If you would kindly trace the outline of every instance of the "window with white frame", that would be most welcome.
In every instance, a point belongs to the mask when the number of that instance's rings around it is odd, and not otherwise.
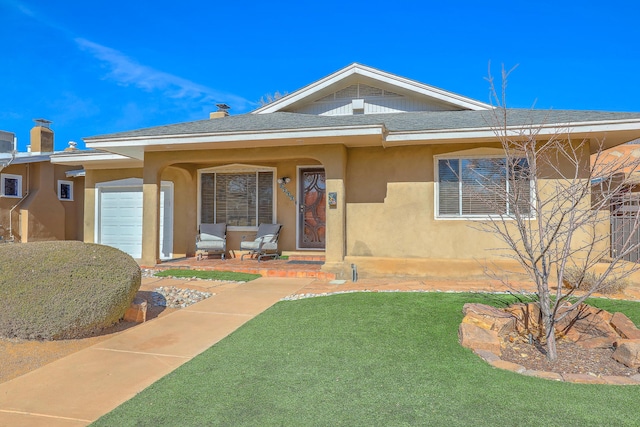
[[[59,180],[58,183],[58,196],[59,200],[66,201],[73,201],[73,181]]]
[[[4,197],[13,197],[18,198],[22,197],[22,175],[6,174],[0,174],[0,179],[1,191],[0,195]]]
[[[200,223],[226,223],[230,227],[256,227],[261,223],[273,223],[274,215],[274,172],[270,170],[242,171],[235,172],[223,170],[219,171],[203,171],[200,175]]]
[[[437,216],[441,218],[454,217],[486,217],[494,215],[511,216],[515,214],[526,216],[531,216],[531,185],[528,164],[525,158],[508,159],[503,157],[450,157],[452,158],[437,158]]]

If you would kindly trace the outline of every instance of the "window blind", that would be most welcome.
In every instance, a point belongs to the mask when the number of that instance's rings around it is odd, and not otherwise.
[[[263,172],[221,173],[201,173],[201,189],[200,193],[201,223],[226,223],[230,226],[256,226],[260,223],[273,223],[273,171]]]
[[[508,165],[506,158],[462,158],[460,159],[438,159],[438,215],[443,216],[479,216],[513,214],[517,208],[520,214],[530,214],[530,184],[526,159],[518,159],[512,164]]]

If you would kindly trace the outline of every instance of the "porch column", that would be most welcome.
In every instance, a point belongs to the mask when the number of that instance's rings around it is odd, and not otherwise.
[[[326,180],[326,188],[327,196],[331,193],[335,193],[336,197],[336,203],[335,207],[327,205],[326,210],[325,264],[323,265],[322,270],[336,273],[340,278],[347,269],[344,262],[346,243],[346,191],[345,180],[346,174],[347,152],[346,147],[342,146],[336,146],[334,150],[331,150],[331,155],[326,158],[321,160],[325,168]]]
[[[143,213],[142,236],[142,251],[140,265],[148,267],[154,266],[160,262],[159,251],[159,221],[160,215],[159,211],[160,193],[160,165],[154,162],[145,155],[145,159],[143,173]]]
[[[84,220],[83,241],[86,243],[95,243],[95,236],[96,232],[95,227],[96,213],[95,209],[96,207],[96,190],[95,186],[96,182],[95,175],[95,171],[91,170],[86,170],[85,175],[84,204]]]

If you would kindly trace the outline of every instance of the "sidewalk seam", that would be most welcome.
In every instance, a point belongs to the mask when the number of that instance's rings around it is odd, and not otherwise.
[[[185,308],[185,312],[191,313],[206,314],[227,315],[236,316],[247,317],[251,318],[256,316],[255,314],[237,313],[224,312],[214,311],[194,310]]]
[[[183,356],[167,354],[143,352],[127,350],[114,349],[102,347],[93,347],[92,350],[109,351],[123,353],[135,354],[153,356],[165,357],[169,357],[189,360],[193,358],[193,356]]]
[[[59,416],[44,414],[29,412],[9,410],[4,409],[0,409],[0,413],[18,414],[23,415],[41,417],[57,419],[69,420],[90,423],[93,421],[91,420]]]

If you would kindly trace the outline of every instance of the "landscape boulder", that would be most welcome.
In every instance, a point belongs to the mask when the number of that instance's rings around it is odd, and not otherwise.
[[[127,322],[131,322],[142,323],[146,321],[147,307],[147,301],[144,299],[139,297],[135,297],[131,303],[129,308],[125,312],[123,320]]]
[[[640,367],[640,340],[619,340],[617,347],[612,356],[616,361],[623,364],[628,367],[632,368],[636,368]]]
[[[524,336],[530,334],[537,337],[541,332],[541,312],[539,304],[536,302],[529,303],[519,303],[513,304],[503,310],[512,315],[516,318],[516,328],[518,333]]]
[[[461,345],[468,348],[476,350],[487,350],[499,356],[501,355],[501,340],[498,335],[497,331],[488,330],[471,323],[460,323],[458,335]]]
[[[627,316],[619,312],[613,314],[611,321],[611,325],[622,338],[628,339],[639,340],[640,338],[640,331]]]
[[[502,353],[502,345],[508,340],[513,341],[517,334],[526,339],[544,337],[540,308],[538,303],[517,303],[503,309],[482,304],[470,303],[463,306],[464,317],[460,325],[458,333],[461,345],[472,349],[484,359],[494,365]],[[572,310],[560,321],[556,324],[556,334],[558,338],[568,340],[588,349],[617,347],[613,355],[613,359],[631,368],[640,368],[640,331],[627,316],[621,313],[613,313],[581,303],[576,309]],[[566,311],[568,307],[560,307],[559,313]],[[581,382],[580,377],[571,381]]]
[[[509,313],[494,307],[477,303],[468,303],[463,306],[463,315],[464,313],[463,323],[467,323],[474,324],[480,328],[497,332],[499,337],[503,337],[515,331],[516,329],[516,317]]]

